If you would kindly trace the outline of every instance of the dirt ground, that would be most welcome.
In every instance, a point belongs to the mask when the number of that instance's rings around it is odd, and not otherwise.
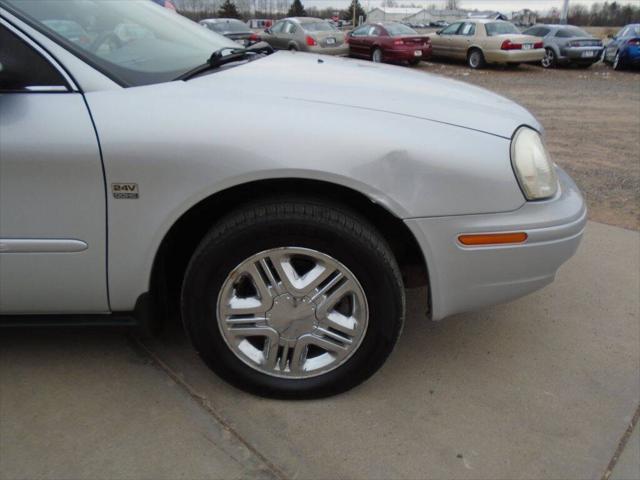
[[[484,87],[518,102],[530,110],[545,127],[548,147],[555,161],[573,177],[588,201],[590,220],[636,230],[640,229],[640,72],[617,72],[599,62],[588,70],[565,68],[547,70],[531,65],[524,65],[517,68],[493,67],[474,72],[461,63],[422,62],[418,69],[446,76]]]

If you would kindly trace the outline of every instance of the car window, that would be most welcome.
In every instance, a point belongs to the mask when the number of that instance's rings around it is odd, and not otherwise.
[[[294,23],[290,22],[285,22],[282,32],[286,34],[293,34],[296,30],[296,26]]]
[[[380,27],[376,26],[374,26],[369,30],[368,35],[371,36],[380,36],[381,32],[381,31]]]
[[[385,27],[389,35],[392,36],[419,35],[416,31],[410,27],[399,23],[395,24],[385,24]]]
[[[562,28],[557,31],[555,36],[558,38],[563,38],[586,37],[591,37],[588,33],[578,28],[572,27],[568,28]]]
[[[508,22],[497,22],[493,23],[485,23],[485,29],[488,36],[493,36],[509,34],[519,34],[520,32],[515,25]]]
[[[3,67],[0,71],[0,91],[6,92],[11,91],[35,91],[43,87],[62,87],[66,90],[67,86],[66,82],[60,73],[42,56],[16,35],[0,24],[0,63]]]
[[[207,62],[213,52],[223,47],[237,47],[236,43],[177,14],[150,1],[59,0],[2,0],[3,7],[9,9],[84,61],[124,86],[138,86],[169,81]]]
[[[544,37],[548,35],[551,31],[549,28],[543,27],[542,29],[541,27],[539,34],[536,36],[543,37]]]
[[[623,28],[614,36],[617,38],[622,38],[626,36],[627,30],[630,30],[626,27],[624,28]]]
[[[312,22],[303,24],[303,29],[308,32],[331,32],[337,30],[335,26],[329,22],[323,21],[321,22]]]
[[[471,36],[475,35],[475,23],[465,23],[459,33],[460,35]]]
[[[370,25],[367,25],[359,27],[353,31],[351,35],[357,37],[366,36],[370,29]]]
[[[454,23],[450,25],[443,30],[441,32],[442,35],[452,35],[456,33],[462,24],[461,22],[457,22],[459,23]]]
[[[285,26],[285,22],[281,21],[276,23],[275,24],[271,29],[271,32],[274,33],[281,33],[283,30]]]

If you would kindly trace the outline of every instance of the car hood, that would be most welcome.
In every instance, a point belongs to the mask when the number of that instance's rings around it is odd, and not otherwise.
[[[503,137],[510,138],[517,127],[524,124],[540,130],[540,125],[526,109],[503,97],[476,86],[408,68],[337,57],[332,57],[299,52],[278,52],[262,59],[190,80],[186,83],[195,88],[215,88],[218,93],[222,90],[228,90],[230,95],[251,94],[274,100],[279,98],[304,102],[314,102],[358,109],[371,110],[453,125]]]

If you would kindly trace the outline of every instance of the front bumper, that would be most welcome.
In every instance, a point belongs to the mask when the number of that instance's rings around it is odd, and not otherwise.
[[[530,293],[552,282],[559,267],[575,253],[582,237],[586,222],[586,209],[584,201],[576,185],[566,173],[559,169],[560,188],[554,199],[526,203],[519,209],[506,213],[406,219],[406,223],[414,234],[423,252],[428,269],[433,319],[438,320],[450,315],[508,301]],[[477,247],[465,247],[456,240],[460,234],[506,232],[527,232],[528,238],[524,244]]]

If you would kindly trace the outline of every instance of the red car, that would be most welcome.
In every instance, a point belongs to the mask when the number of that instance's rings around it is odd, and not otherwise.
[[[370,59],[375,62],[387,61],[392,62],[406,61],[413,65],[430,58],[432,50],[431,42],[428,36],[421,35],[411,28],[403,24],[395,22],[382,22],[384,23],[365,24],[348,33],[346,38],[350,48],[350,56]]]

